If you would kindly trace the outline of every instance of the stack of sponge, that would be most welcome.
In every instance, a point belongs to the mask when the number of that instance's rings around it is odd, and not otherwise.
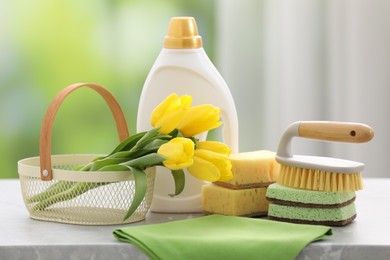
[[[352,222],[356,218],[355,197],[355,192],[334,192],[300,189],[286,186],[279,183],[275,183],[270,185],[266,195],[267,199],[271,202],[269,209],[268,218],[273,220],[296,223],[309,224],[336,226],[343,226]]]
[[[279,165],[275,160],[275,153],[270,151],[262,150],[260,151],[233,154],[229,157],[232,163],[232,172],[234,176],[232,180],[224,182],[218,182],[207,184],[202,187],[202,203],[203,211],[207,214],[219,214],[231,216],[246,216],[250,217],[259,216],[266,216],[268,211],[269,203],[266,198],[267,187],[271,184],[277,181],[279,173]]]

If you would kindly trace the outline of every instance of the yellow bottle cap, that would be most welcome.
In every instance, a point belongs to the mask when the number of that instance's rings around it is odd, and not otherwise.
[[[170,21],[167,34],[165,37],[163,46],[164,48],[177,49],[181,49],[202,48],[202,39],[200,35],[198,35],[198,31],[195,19],[192,17],[173,17]]]

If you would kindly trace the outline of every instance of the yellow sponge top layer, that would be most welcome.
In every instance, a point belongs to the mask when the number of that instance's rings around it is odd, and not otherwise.
[[[232,172],[234,176],[231,180],[224,182],[216,182],[217,185],[223,186],[235,189],[251,188],[258,187],[264,187],[278,180],[280,165],[276,162],[275,157],[276,153],[271,151],[263,150],[248,152],[232,154],[230,158],[232,165]]]

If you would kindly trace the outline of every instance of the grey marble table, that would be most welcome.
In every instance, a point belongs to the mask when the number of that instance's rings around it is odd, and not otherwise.
[[[23,204],[18,180],[0,180],[0,259],[10,260],[15,259],[146,259],[145,255],[136,247],[130,244],[118,242],[113,236],[112,231],[119,226],[84,226],[53,223],[34,220],[30,218]],[[390,259],[390,179],[364,179],[365,189],[357,193],[356,205],[358,216],[354,223],[344,227],[333,228],[333,236],[325,240],[308,245],[296,259]],[[163,214],[149,213],[145,220],[131,225],[144,225],[171,221],[201,216],[201,214]]]

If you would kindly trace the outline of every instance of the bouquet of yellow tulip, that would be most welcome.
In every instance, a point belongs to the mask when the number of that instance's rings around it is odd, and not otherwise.
[[[120,143],[109,155],[97,158],[88,164],[77,169],[81,171],[131,171],[134,176],[135,186],[135,192],[133,201],[124,218],[124,221],[133,214],[144,198],[147,190],[147,178],[145,172],[146,167],[163,166],[171,170],[175,183],[175,192],[169,196],[175,196],[183,192],[185,181],[184,169],[187,168],[189,173],[195,177],[210,182],[228,180],[232,178],[231,163],[228,156],[231,152],[230,148],[221,142],[209,141],[199,141],[196,135],[219,127],[222,123],[219,116],[220,109],[208,104],[200,105],[191,107],[192,97],[188,95],[179,96],[175,94],[171,94],[153,110],[151,117],[152,130],[132,135]],[[44,191],[28,199],[28,203],[36,203],[32,210],[43,210],[58,202],[72,199],[92,189],[107,184],[105,183],[72,183],[60,181],[54,184]],[[57,192],[63,189],[66,184],[66,191],[59,193]]]

